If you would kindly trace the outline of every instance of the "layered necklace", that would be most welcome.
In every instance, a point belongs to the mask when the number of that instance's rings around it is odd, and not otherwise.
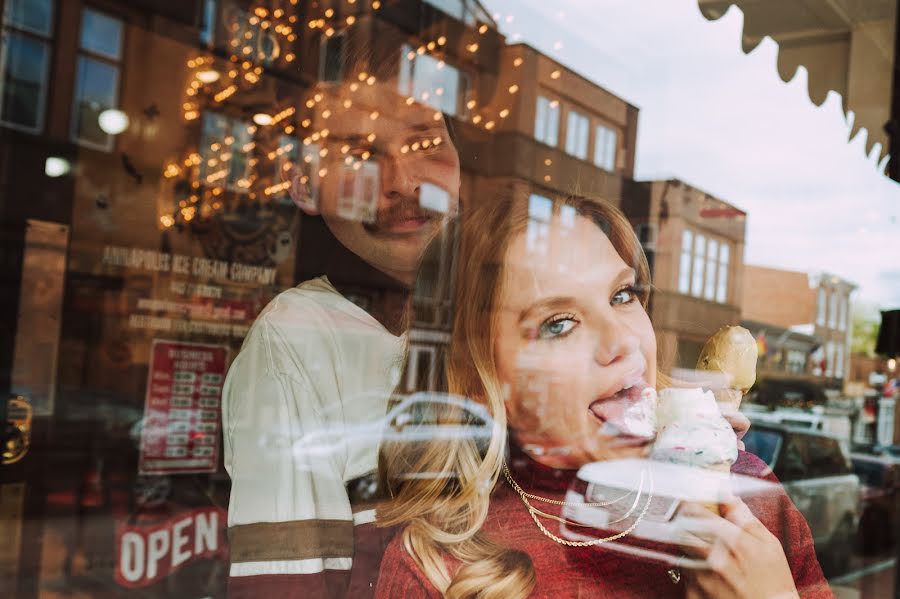
[[[646,503],[633,523],[626,529],[614,535],[589,541],[571,541],[560,537],[548,530],[540,520],[539,516],[556,520],[566,525],[584,527],[589,525],[573,522],[562,517],[549,514],[534,507],[529,501],[530,499],[552,505],[565,506],[567,502],[544,498],[527,492],[514,480],[506,464],[502,465],[504,475],[508,483],[519,496],[539,530],[546,536],[555,542],[570,547],[590,547],[617,540],[626,536],[634,530],[648,511],[653,498],[652,477],[651,475],[651,486]],[[628,518],[636,509],[640,500],[644,484],[645,472],[642,472],[638,490],[634,502],[628,511],[621,517],[611,522],[613,524]],[[627,494],[614,500],[602,502],[584,503],[584,507],[604,507],[615,504],[629,496]]]

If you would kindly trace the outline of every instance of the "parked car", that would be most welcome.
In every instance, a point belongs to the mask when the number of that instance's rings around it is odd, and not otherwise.
[[[755,423],[743,439],[747,451],[756,455],[766,462],[780,480],[789,496],[809,524],[820,562],[827,576],[841,574],[853,555],[859,522],[860,504],[860,480],[853,472],[850,460],[838,438],[800,428],[770,424]]]
[[[383,441],[413,443],[436,439],[468,439],[478,443],[489,443],[495,422],[484,406],[466,398],[439,392],[419,392],[405,396],[396,396],[391,400],[388,411],[384,416],[337,430],[327,429],[306,431],[297,438],[288,438],[276,433],[266,433],[260,440],[260,446],[268,450],[292,452],[296,456],[304,456],[309,459],[323,458],[345,451],[351,439],[356,447],[368,445],[374,449]]]
[[[887,455],[878,456],[854,452],[851,456],[854,471],[859,478],[862,488],[862,510],[859,529],[862,547],[865,553],[876,553],[894,547],[894,528],[897,523],[897,505],[900,500],[900,459]]]

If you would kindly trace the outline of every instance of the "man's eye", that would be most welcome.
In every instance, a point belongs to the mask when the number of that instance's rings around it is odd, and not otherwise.
[[[611,300],[611,305],[629,304],[637,299],[638,295],[637,289],[633,286],[629,286],[616,292]]]
[[[578,323],[573,316],[557,316],[545,321],[540,327],[538,337],[541,339],[550,339],[562,337],[571,332]]]

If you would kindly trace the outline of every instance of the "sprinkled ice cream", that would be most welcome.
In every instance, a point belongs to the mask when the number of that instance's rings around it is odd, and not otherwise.
[[[651,456],[655,460],[723,471],[727,472],[737,458],[737,439],[732,427],[722,416],[713,393],[697,388],[667,388],[660,392],[656,414],[657,424],[657,436]]]

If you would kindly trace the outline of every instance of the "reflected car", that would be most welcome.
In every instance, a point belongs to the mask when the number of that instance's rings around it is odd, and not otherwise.
[[[851,457],[854,471],[860,479],[861,487],[861,514],[859,531],[862,548],[865,553],[877,553],[894,546],[894,528],[897,523],[897,503],[900,498],[900,459],[887,455],[879,456],[852,452]]]
[[[298,438],[288,440],[268,433],[259,442],[265,449],[292,451],[294,455],[320,458],[346,451],[350,441],[356,449],[368,447],[374,451],[381,442],[387,441],[408,443],[440,439],[453,439],[466,438],[478,443],[488,443],[493,431],[493,419],[483,405],[466,398],[439,392],[419,392],[404,396],[395,396],[386,415],[358,425],[345,427],[340,430],[328,429],[311,431]]]
[[[756,455],[767,464],[778,478],[791,499],[808,523],[814,540],[818,557],[825,573],[830,576],[842,573],[853,555],[859,522],[860,506],[860,480],[852,470],[850,460],[838,438],[804,429],[782,426],[754,423],[743,439],[747,451]]]

